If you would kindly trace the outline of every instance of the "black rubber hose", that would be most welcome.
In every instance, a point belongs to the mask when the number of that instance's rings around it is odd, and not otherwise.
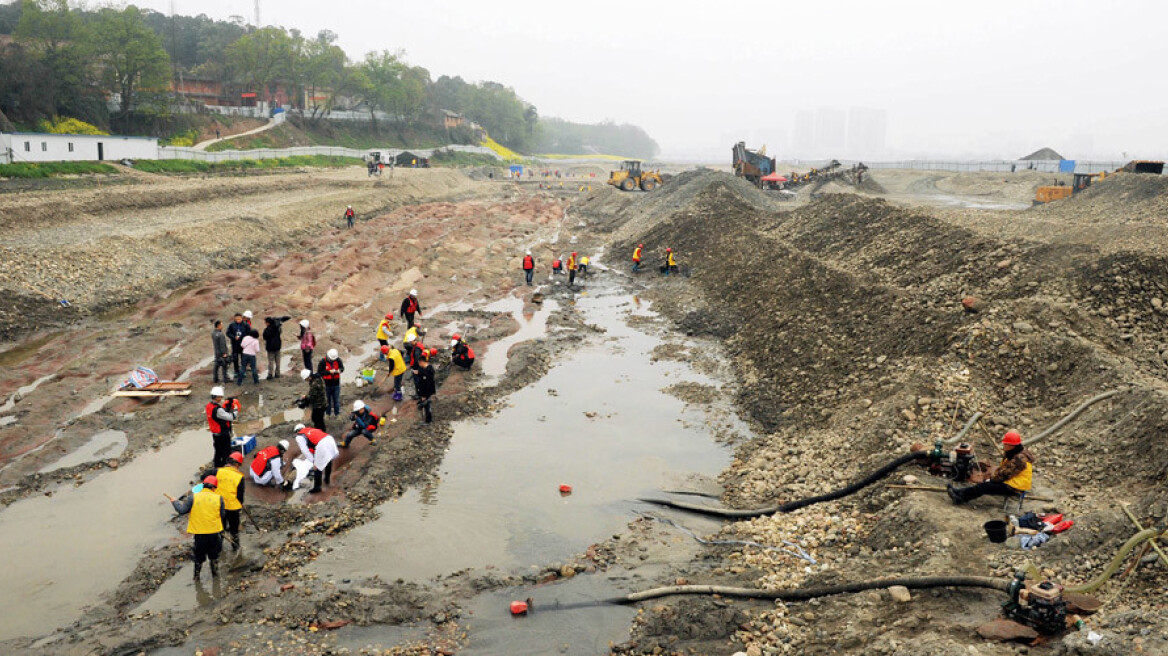
[[[826,596],[899,586],[911,589],[927,589],[943,587],[974,587],[1006,591],[1010,581],[1006,579],[974,576],[930,576],[926,577],[902,577],[798,589],[782,589],[774,590],[703,585],[688,585],[661,587],[630,594],[610,601],[618,603],[635,603],[667,596],[701,594],[715,594],[729,597],[799,601]]]
[[[662,499],[640,499],[642,501],[667,507],[720,517],[733,518],[750,518],[773,514],[790,512],[810,505],[838,499],[852,494],[883,478],[903,465],[910,462],[928,457],[928,451],[917,451],[897,458],[863,478],[847,486],[822,495],[814,496],[764,508],[750,509],[729,509]]]

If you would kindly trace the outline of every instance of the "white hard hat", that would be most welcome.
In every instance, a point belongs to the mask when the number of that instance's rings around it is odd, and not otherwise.
[[[278,445],[281,449],[281,450],[287,451],[290,447],[290,443],[286,440],[279,440]]]
[[[407,334],[403,340],[407,343],[413,342],[415,338],[415,334],[413,333],[407,333]]]
[[[336,360],[339,355],[337,349],[330,349],[327,353],[328,359],[332,360]]]
[[[352,205],[350,205],[346,206],[350,209],[352,208]]]
[[[353,401],[353,411],[359,411],[365,408],[364,402],[360,400]]]
[[[305,319],[304,319],[299,322],[299,325],[305,328],[308,328],[310,324],[309,325],[309,320]]]
[[[302,369],[300,373],[302,380],[307,380],[311,375],[311,370],[307,369]]]
[[[297,433],[306,428],[305,424],[299,423],[301,424],[297,424],[294,428],[294,432]]]
[[[457,345],[459,342],[460,341],[456,339],[452,339],[451,341],[451,345],[452,347]]]
[[[533,252],[529,249],[527,250],[526,251],[526,255],[530,256],[532,253]]]
[[[417,290],[415,289],[411,289],[408,295],[415,296],[417,295]]]
[[[248,310],[243,313],[243,316],[248,319],[254,318],[253,317],[253,315],[252,311]]]
[[[215,397],[220,397],[224,396],[224,391],[223,387],[217,386],[211,388],[210,392],[210,396]]]

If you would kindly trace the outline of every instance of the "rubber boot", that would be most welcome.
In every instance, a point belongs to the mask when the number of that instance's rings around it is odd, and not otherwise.
[[[198,562],[194,564],[194,570],[193,579],[197,581],[200,579],[202,567],[202,562]]]
[[[209,559],[210,568],[211,576],[216,579],[220,577],[218,569],[217,559]]]
[[[953,503],[956,505],[962,505],[965,501],[958,493],[952,484],[948,484],[946,488],[948,495]]]
[[[322,480],[322,472],[319,470],[315,470],[312,472],[313,480],[313,487],[309,491],[310,494],[320,493],[322,490],[321,486]]]
[[[399,402],[403,400],[403,394],[401,390],[395,390],[392,397],[394,401]]]

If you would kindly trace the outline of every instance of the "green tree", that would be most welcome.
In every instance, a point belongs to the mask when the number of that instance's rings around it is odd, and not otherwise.
[[[534,135],[535,128],[539,121],[539,116],[537,108],[533,105],[528,105],[524,112],[523,117],[526,124],[529,137]]]
[[[146,92],[160,95],[165,93],[170,76],[170,61],[157,34],[147,26],[140,11],[133,5],[120,10],[105,8],[99,12],[93,27],[94,41],[94,53],[102,65],[102,78],[107,90],[120,94],[120,113],[124,118],[135,108],[140,95]]]
[[[42,82],[50,87],[54,113],[84,118],[92,122],[105,122],[105,113],[102,101],[93,91],[93,74],[90,32],[86,28],[77,12],[71,9],[67,0],[22,0],[20,17],[15,30],[16,39],[40,60],[50,73]]]
[[[266,27],[250,34],[244,35],[228,47],[227,52],[230,65],[242,79],[251,85],[253,91],[261,93],[264,100],[271,101],[280,82],[286,82],[290,71],[289,65],[294,55],[294,41],[284,29],[275,27]]]
[[[360,97],[369,108],[372,123],[376,126],[376,111],[380,110],[393,115],[397,123],[414,119],[420,115],[425,103],[425,93],[430,80],[428,71],[418,67],[411,67],[402,60],[402,53],[392,53],[384,50],[379,52],[370,52],[359,66],[361,77]]]

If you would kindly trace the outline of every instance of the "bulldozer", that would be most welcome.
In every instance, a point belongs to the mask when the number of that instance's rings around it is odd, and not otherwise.
[[[622,163],[620,170],[611,172],[607,183],[625,191],[634,191],[639,188],[647,193],[663,183],[659,171],[642,171],[641,162],[637,160],[627,160]]]

